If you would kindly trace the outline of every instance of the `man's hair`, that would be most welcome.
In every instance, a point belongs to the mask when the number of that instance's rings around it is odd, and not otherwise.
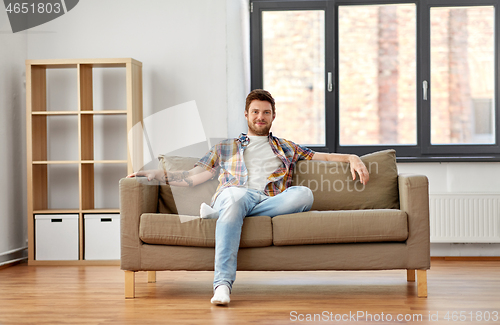
[[[271,94],[267,91],[262,89],[253,89],[248,95],[246,99],[246,102],[245,111],[248,112],[250,104],[254,100],[266,101],[270,103],[272,108],[273,116],[275,113],[275,103],[274,99]]]

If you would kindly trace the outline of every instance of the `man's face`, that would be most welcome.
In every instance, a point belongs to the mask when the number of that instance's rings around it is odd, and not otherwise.
[[[273,115],[271,103],[266,101],[254,100],[249,105],[248,111],[249,112],[245,111],[245,117],[248,123],[248,136],[264,136],[268,135],[275,117],[275,113]]]

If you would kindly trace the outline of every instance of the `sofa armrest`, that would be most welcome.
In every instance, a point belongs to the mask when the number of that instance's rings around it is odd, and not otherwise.
[[[425,175],[404,174],[400,174],[398,178],[399,188],[400,209],[408,214],[408,237],[407,242],[409,255],[408,260],[409,268],[422,269],[426,269],[430,268],[430,239],[429,216],[429,202],[428,179]]]
[[[147,181],[147,179],[142,177],[136,178],[124,178],[119,181],[120,203],[120,215],[121,257],[121,269],[131,271],[140,269],[141,259],[140,255],[142,242],[139,237],[139,228],[140,218],[143,213],[153,213],[157,212],[158,202],[158,181]]]

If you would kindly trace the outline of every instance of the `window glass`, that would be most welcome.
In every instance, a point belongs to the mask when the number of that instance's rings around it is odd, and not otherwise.
[[[431,9],[431,144],[493,144],[495,132],[494,122],[495,116],[495,90],[494,73],[495,69],[494,32],[494,7],[436,7]]]
[[[295,11],[263,11],[262,16],[263,60],[263,88],[269,91],[276,100],[276,118],[273,123],[272,132],[277,136],[289,139],[295,142],[306,145],[325,145],[325,13],[321,10]]]
[[[416,126],[416,4],[396,4],[394,5],[378,5],[340,6],[338,20],[339,40],[339,121],[340,133],[339,144],[344,145],[412,145],[417,143]]]

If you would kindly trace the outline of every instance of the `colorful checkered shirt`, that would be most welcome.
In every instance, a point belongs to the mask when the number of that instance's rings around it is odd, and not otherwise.
[[[244,151],[248,145],[250,140],[244,132],[237,138],[225,140],[216,145],[202,158],[195,164],[214,173],[220,168],[218,180],[219,180],[219,185],[212,199],[212,206],[220,192],[227,187],[233,186],[246,187],[248,179],[248,172],[244,160]],[[272,150],[282,162],[282,166],[272,173],[268,178],[268,183],[263,190],[265,194],[271,196],[275,196],[291,186],[294,167],[297,161],[305,159],[311,160],[315,152],[311,150],[284,139],[275,137],[270,133],[268,137]]]

